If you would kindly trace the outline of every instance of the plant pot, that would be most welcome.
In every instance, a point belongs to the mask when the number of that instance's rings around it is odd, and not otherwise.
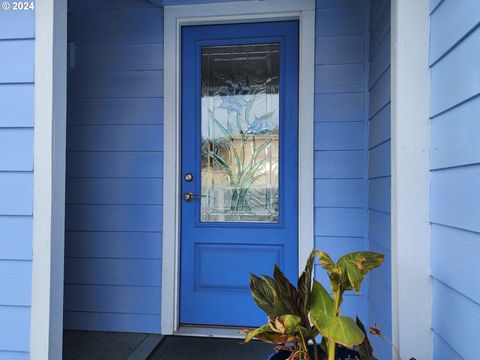
[[[360,355],[357,351],[341,347],[337,347],[336,355],[336,359],[354,359]],[[291,354],[291,352],[281,350],[283,351],[275,351],[274,353],[270,354],[267,360],[286,360]],[[323,360],[327,358],[327,354],[326,354],[318,347],[319,360]],[[312,360],[314,359],[313,354],[313,346],[310,345],[309,348],[310,359]]]

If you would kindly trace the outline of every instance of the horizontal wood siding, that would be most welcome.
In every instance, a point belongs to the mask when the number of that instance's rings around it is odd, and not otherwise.
[[[480,123],[475,116],[471,116],[471,114],[480,114],[480,97],[477,96],[470,101],[468,101],[441,115],[437,116],[431,125],[431,133],[432,143],[436,144],[430,150],[431,168],[437,170],[444,168],[468,165],[477,162],[480,157],[480,138],[478,135],[480,132]],[[454,128],[451,124],[455,124]]]
[[[470,0],[454,1],[448,0],[436,8],[436,12],[431,15],[431,31],[433,35],[430,42],[430,63],[433,64],[448,53],[448,51],[458,44],[473,30],[480,24],[480,7],[477,0]],[[438,1],[432,0],[432,7],[433,9]],[[459,21],[452,22],[451,19],[459,19]]]
[[[141,0],[99,1],[70,0],[69,5],[69,39],[70,43],[69,98],[67,137],[66,228],[64,328],[103,331],[160,332],[160,313],[163,193],[163,9]]]
[[[364,0],[334,0],[316,0],[316,34],[315,113],[315,204],[315,247],[328,252],[335,258],[352,251],[365,249],[365,208],[366,204],[365,187],[365,147],[365,25]],[[345,310],[347,314],[363,317],[365,313],[365,299],[363,293],[351,293],[347,298]],[[316,266],[316,278],[328,285],[328,279],[324,271],[320,266]]]
[[[480,254],[480,154],[480,128],[477,121],[480,108],[480,64],[477,60],[480,53],[480,2],[468,0],[459,1],[432,1],[430,57],[431,71],[431,146],[430,150],[431,184],[431,205],[430,216],[432,224],[431,253],[431,264],[433,279],[433,311],[432,326],[434,333],[434,359],[472,359],[477,357],[476,340],[479,336],[480,308],[480,286],[475,276],[479,273],[478,258]]]
[[[69,20],[70,61],[69,88],[66,214],[66,261],[65,324],[67,328],[78,329],[159,332],[159,295],[160,287],[163,186],[163,36],[162,9],[139,0],[106,1],[102,2],[71,0]],[[315,149],[315,246],[328,251],[337,257],[346,252],[365,248],[366,167],[365,104],[365,20],[363,0],[317,0],[316,22]],[[351,294],[346,302],[348,313],[365,315],[365,302],[363,294]],[[202,3],[201,0],[165,0],[165,4]],[[118,296],[125,297],[125,302],[118,302]],[[323,276],[318,268],[317,277]]]
[[[466,296],[436,279],[433,280],[433,292],[432,327],[436,335],[440,336],[449,344],[452,349],[459,354],[462,359],[476,359],[477,350],[476,341],[480,335],[480,328],[478,325],[480,321],[480,312],[478,309],[479,304]],[[462,329],[461,333],[456,329]]]
[[[110,328],[118,329],[114,331],[134,332],[143,333],[150,333],[154,328],[158,327],[158,323],[160,322],[160,315],[156,314],[147,314],[108,312],[108,310],[100,312],[76,311],[72,311],[64,310],[64,322],[69,324],[69,327],[73,330],[84,330],[97,331],[97,329],[105,327],[106,323]]]
[[[35,11],[8,11],[0,10],[0,250],[0,359],[29,359],[32,262],[32,226],[33,204],[33,143],[34,73],[34,41]]]
[[[462,360],[462,357],[447,343],[437,334],[433,334],[433,358],[440,360]]]
[[[369,65],[368,88],[369,93],[368,130],[369,134],[368,153],[368,238],[370,250],[385,254],[385,261],[381,268],[372,272],[369,278],[367,299],[368,325],[377,323],[387,337],[391,338],[392,333],[391,310],[391,252],[390,241],[391,205],[390,201],[391,195],[391,114],[390,105],[391,99],[390,86],[391,82],[390,67],[391,52],[390,17],[390,0],[371,0],[369,10],[369,51],[368,55]],[[391,359],[392,353],[389,344],[374,336],[372,340],[377,358],[382,359]]]

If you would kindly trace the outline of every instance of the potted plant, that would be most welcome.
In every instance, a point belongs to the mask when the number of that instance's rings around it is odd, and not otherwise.
[[[291,354],[301,359],[308,355],[308,342],[312,341],[316,346],[316,338],[319,332],[311,323],[309,318],[310,308],[310,301],[312,293],[312,274],[315,255],[313,251],[307,261],[305,269],[298,279],[297,288],[288,280],[276,264],[274,268],[273,278],[265,275],[260,277],[252,274],[250,280],[250,289],[255,303],[268,315],[268,323],[256,329],[250,330],[245,330],[245,343],[255,338],[265,342],[275,344],[286,350],[285,344],[292,343]],[[318,347],[314,346],[315,352]],[[317,353],[315,359],[319,358]]]
[[[327,253],[317,250],[313,250],[308,259],[304,270],[298,280],[296,288],[286,277],[275,264],[273,277],[251,275],[250,288],[254,301],[268,315],[268,323],[256,329],[245,330],[245,343],[255,339],[277,345],[276,352],[268,358],[272,360],[306,360],[311,359],[320,360],[328,356],[328,360],[335,360],[337,349],[342,352],[337,355],[344,358],[353,358],[358,357],[362,360],[373,359],[371,348],[363,326],[358,318],[356,322],[351,318],[342,316],[340,311],[344,292],[348,290],[359,291],[362,281],[368,272],[382,264],[384,255],[371,252],[355,252],[342,256],[335,264]],[[332,295],[318,282],[312,279],[312,274],[315,255],[319,259],[321,266],[328,271]],[[321,347],[317,346],[316,339],[319,334],[323,337]],[[354,346],[360,351],[353,350]],[[308,347],[310,341],[313,345]]]

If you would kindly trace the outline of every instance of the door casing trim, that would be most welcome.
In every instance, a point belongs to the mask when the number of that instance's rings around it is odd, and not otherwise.
[[[174,334],[179,327],[180,227],[180,183],[181,179],[180,168],[180,112],[181,100],[180,95],[181,27],[191,25],[237,23],[287,20],[298,20],[300,29],[299,48],[299,145],[299,150],[298,243],[298,261],[300,273],[314,244],[314,226],[313,181],[314,155],[313,148],[314,116],[315,24],[315,0],[260,0],[222,3],[164,6],[164,166],[164,193],[162,269],[161,324],[161,334]]]

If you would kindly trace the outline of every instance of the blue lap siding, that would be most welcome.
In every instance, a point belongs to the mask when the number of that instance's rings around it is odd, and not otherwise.
[[[391,304],[391,243],[390,239],[391,221],[390,199],[391,193],[391,117],[390,74],[391,42],[390,29],[390,0],[371,0],[369,10],[369,50],[368,54],[369,64],[368,88],[369,94],[368,129],[369,134],[368,151],[368,238],[370,250],[385,254],[385,261],[383,267],[371,273],[367,298],[368,323],[370,327],[376,322],[388,338],[392,339]],[[376,337],[372,339],[376,356],[380,359],[391,359],[392,354],[390,347],[387,342]]]
[[[317,0],[316,5],[315,105],[314,171],[315,213],[315,248],[329,252],[335,259],[347,252],[365,249],[366,189],[366,155],[365,116],[366,102],[365,89],[366,75],[365,52],[365,34],[366,26],[365,5],[363,0],[345,1]],[[363,288],[361,293],[348,293],[344,305],[344,312],[353,315],[357,314],[363,319],[365,315],[365,292]],[[328,287],[328,278],[324,270],[317,264],[315,277]]]
[[[431,251],[431,266],[433,278],[433,308],[432,327],[434,335],[434,360],[478,358],[477,341],[480,335],[480,287],[478,282],[480,245],[480,124],[479,120],[480,106],[480,64],[478,60],[480,53],[480,3],[476,0],[455,1],[451,0],[431,1],[430,65],[431,69],[431,140],[430,157],[431,179],[431,205],[430,216],[432,224]]]
[[[71,329],[125,331],[160,333],[160,314],[163,194],[163,10],[145,1],[85,1],[75,0],[70,2],[68,38],[70,43],[67,134],[67,148],[65,282],[64,327]]]
[[[138,0],[110,1],[105,2],[70,0],[69,31],[70,53],[67,152],[65,294],[65,327],[79,329],[160,332],[160,313],[163,175],[163,9]],[[384,247],[375,249],[383,252],[389,242],[386,232],[387,220],[373,216],[367,226],[368,198],[374,204],[371,210],[389,212],[389,204],[383,202],[390,190],[384,181],[367,180],[369,176],[382,179],[389,176],[383,173],[389,158],[384,137],[389,116],[385,110],[369,120],[379,123],[369,134],[378,144],[368,148],[367,109],[373,105],[384,108],[385,96],[382,92],[389,86],[387,76],[380,76],[370,90],[373,101],[368,101],[369,80],[367,76],[367,13],[364,1],[345,1],[317,0],[316,16],[314,181],[315,185],[315,246],[329,252],[336,258],[346,252],[368,249],[367,229],[369,237],[383,241]],[[349,293],[345,302],[345,312],[367,318],[366,298],[368,293],[366,285],[360,294]],[[324,271],[317,266],[316,278],[327,281]],[[165,0],[167,5],[202,1]],[[376,187],[377,198],[366,192],[369,184]],[[390,23],[379,14],[379,24]],[[376,71],[382,67],[370,62]],[[366,168],[370,157],[371,169]],[[380,56],[387,56],[384,48]],[[383,227],[377,231],[376,223]]]
[[[64,324],[67,329],[160,332],[160,307],[162,259],[163,175],[163,8],[142,0],[70,0],[69,5],[69,42],[65,262],[65,289]],[[372,274],[360,293],[348,293],[344,311],[350,315],[359,314],[368,326],[375,322],[391,338],[390,208],[391,166],[390,141],[390,0],[316,0],[316,14],[314,151],[314,189],[315,247],[329,252],[336,258],[346,252],[367,249],[386,253],[384,267]],[[431,265],[433,280],[433,309],[434,359],[470,359],[476,356],[475,341],[480,335],[480,289],[472,279],[480,270],[477,259],[480,252],[480,124],[477,117],[480,112],[480,3],[476,0],[431,0],[430,66],[431,70],[431,142],[430,157],[431,179],[430,219],[432,224]],[[34,97],[34,11],[0,11],[0,289],[0,359],[29,359],[32,253]],[[377,358],[391,359],[391,351],[386,343],[374,341]],[[216,2],[208,0],[157,0],[166,5]],[[316,278],[327,283],[324,271],[316,265]]]
[[[34,11],[8,11],[0,10],[0,250],[0,359],[29,359],[32,256],[33,176],[34,63],[35,29]]]

